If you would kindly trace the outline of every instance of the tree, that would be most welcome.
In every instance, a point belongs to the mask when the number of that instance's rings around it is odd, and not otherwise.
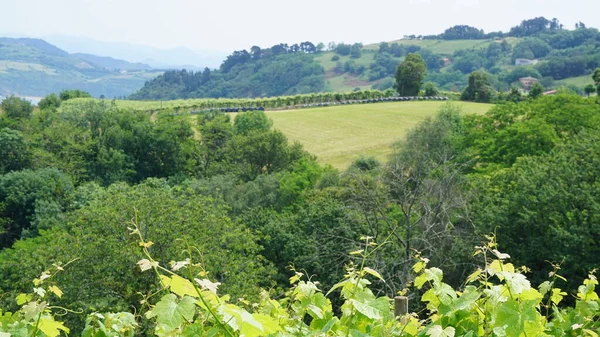
[[[241,223],[234,223],[227,215],[225,206],[219,201],[171,188],[164,180],[151,179],[140,185],[130,187],[123,183],[113,185],[88,205],[67,215],[62,221],[54,221],[50,230],[31,240],[21,240],[10,249],[0,252],[0,288],[3,294],[11,293],[17,294],[29,290],[32,278],[39,277],[40,271],[52,263],[74,261],[56,280],[64,292],[60,305],[67,308],[102,312],[134,309],[140,313],[143,296],[156,292],[160,287],[159,281],[152,276],[140,273],[135,264],[144,258],[136,239],[129,228],[136,219],[140,231],[146,240],[154,242],[150,250],[163,267],[169,268],[169,261],[182,261],[189,257],[188,248],[194,262],[203,264],[201,268],[187,266],[195,275],[204,269],[236,298],[244,297],[252,301],[258,300],[260,285],[268,288],[272,285],[268,279],[274,270],[259,256],[261,249],[256,243],[257,237]],[[82,329],[85,314],[68,317],[77,328]],[[0,301],[4,303],[15,296],[1,296]]]
[[[486,73],[479,71],[475,71],[470,74],[468,81],[468,85],[461,95],[461,100],[480,102],[486,103],[491,101],[493,93],[493,90],[488,81],[488,77]]]
[[[29,164],[31,155],[26,142],[21,132],[8,128],[0,129],[0,175],[13,171],[17,171],[26,168]]]
[[[593,73],[592,78],[597,87],[597,92],[599,97],[600,95],[600,68],[596,68],[594,72]]]
[[[60,107],[61,102],[59,98],[56,94],[52,93],[43,98],[38,104],[39,109],[56,109]]]
[[[0,108],[5,112],[7,117],[14,119],[26,118],[30,118],[33,111],[33,105],[28,100],[24,99],[12,95],[4,100],[0,104]]]
[[[70,99],[77,98],[90,98],[91,96],[90,94],[84,91],[78,90],[64,90],[60,92],[59,97],[61,101],[66,101]]]
[[[272,122],[266,115],[263,111],[250,111],[235,115],[233,131],[236,134],[246,135],[253,131],[266,132],[270,130],[272,126]]]
[[[395,88],[400,96],[417,96],[423,83],[424,78],[427,74],[427,67],[420,55],[412,53],[414,54],[408,54],[406,58],[398,67],[396,71],[396,81]]]
[[[529,98],[535,99],[539,97],[543,94],[544,90],[544,88],[539,82],[535,82],[530,89],[528,94]]]
[[[0,204],[4,206],[0,210],[0,219],[4,218],[5,225],[0,236],[0,248],[9,247],[16,240],[22,237],[32,237],[37,235],[40,228],[40,220],[44,219],[49,211],[55,214],[60,213],[68,207],[73,193],[73,184],[70,178],[58,170],[53,168],[32,171],[28,170],[16,171],[0,176]]]
[[[436,96],[440,93],[439,92],[434,83],[430,82],[426,82],[424,86],[424,95],[427,96]]]
[[[525,157],[518,160],[513,167],[482,178],[476,187],[471,189],[479,192],[474,194],[471,202],[473,214],[478,230],[482,233],[495,232],[503,250],[510,251],[516,265],[527,265],[535,276],[533,281],[539,284],[552,269],[551,263],[561,263],[560,275],[565,277],[570,290],[575,289],[586,276],[588,271],[598,267],[598,257],[600,253],[600,247],[594,239],[600,236],[600,193],[594,178],[600,174],[600,140],[597,133],[576,137],[574,141],[564,146],[559,146],[547,154],[534,157]]]
[[[592,94],[596,92],[597,90],[593,84],[589,84],[584,87],[584,91],[588,97]]]

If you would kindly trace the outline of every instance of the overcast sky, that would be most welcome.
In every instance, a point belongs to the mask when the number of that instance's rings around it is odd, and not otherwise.
[[[93,38],[102,41],[116,41],[143,44],[161,48],[183,46],[198,50],[210,50],[231,51],[256,45],[267,47],[280,42],[291,43],[306,41],[319,42],[357,42],[370,43],[398,39],[407,34],[436,34],[453,25],[468,24],[488,31],[507,30],[522,20],[540,16],[559,19],[567,28],[572,29],[575,23],[581,21],[596,28],[600,27],[600,1],[596,0],[371,0],[364,1],[348,0],[194,0],[0,0],[0,34],[16,34],[39,37],[58,34]]]

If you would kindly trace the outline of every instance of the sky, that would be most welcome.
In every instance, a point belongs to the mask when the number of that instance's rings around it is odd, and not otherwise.
[[[281,42],[291,44],[304,41],[319,42],[372,43],[395,40],[411,34],[421,35],[436,34],[453,25],[466,24],[489,31],[506,31],[523,20],[539,16],[558,19],[571,30],[575,23],[581,21],[592,27],[600,28],[600,0],[370,0],[366,1],[346,0],[194,0],[0,0],[0,11],[5,13],[0,21],[0,35],[6,34],[36,37],[55,35],[66,35],[91,38],[101,41],[137,43],[160,48],[172,48],[182,46],[197,50],[229,51],[249,48],[253,45],[268,47]]]

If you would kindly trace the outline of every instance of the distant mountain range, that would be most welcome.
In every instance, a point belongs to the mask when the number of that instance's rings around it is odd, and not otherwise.
[[[196,51],[183,47],[168,49],[160,49],[144,45],[121,42],[105,42],[83,37],[79,37],[58,35],[44,37],[43,39],[64,50],[70,53],[83,53],[116,58],[135,63],[142,63],[147,64],[154,68],[161,69],[180,69],[197,70],[207,68],[218,68],[221,63],[228,53],[217,51]]]
[[[109,98],[128,96],[143,86],[145,82],[170,69],[181,69],[198,70],[206,67],[217,68],[224,56],[217,53],[207,53],[203,55],[186,48],[179,48],[164,50],[142,45],[100,42],[91,39],[62,36],[55,36],[47,39],[31,38],[16,38],[0,37],[0,96],[16,95],[30,98],[41,97],[53,92],[57,93],[64,89],[77,89],[84,90],[96,97],[103,96]]]

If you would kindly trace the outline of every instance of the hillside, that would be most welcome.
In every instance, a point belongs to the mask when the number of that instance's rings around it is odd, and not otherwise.
[[[147,65],[130,63],[126,61],[83,54],[70,54],[43,40],[37,39],[22,39],[0,38],[0,95],[5,96],[12,94],[24,96],[44,96],[52,92],[57,92],[63,89],[79,89],[89,92],[94,96],[118,97],[128,95],[141,87],[144,82],[160,74],[160,71],[153,70]]]
[[[272,95],[328,91],[333,92],[346,92],[355,90],[374,89],[384,90],[393,87],[395,70],[408,53],[418,53],[428,66],[428,75],[424,81],[433,83],[440,89],[450,91],[462,91],[467,84],[468,75],[474,70],[482,70],[488,73],[492,86],[499,91],[509,91],[513,86],[522,89],[518,79],[524,77],[535,77],[547,89],[567,86],[577,92],[582,92],[581,81],[568,79],[589,75],[600,63],[600,32],[595,28],[590,28],[578,23],[574,30],[566,29],[555,20],[536,18],[525,20],[505,33],[500,32],[486,33],[473,27],[459,25],[449,28],[442,34],[430,36],[407,36],[403,39],[364,46],[360,44],[331,43],[327,46],[305,42],[293,45],[279,44],[266,49],[254,45],[250,50],[236,51],[227,57],[219,69],[209,73],[172,72],[149,83],[131,98],[142,100],[217,97],[258,97]],[[265,66],[282,69],[290,66],[290,60],[305,55],[303,63],[316,70],[307,74],[292,72],[271,77],[262,75]],[[266,90],[254,90],[270,85],[281,87],[280,80],[287,80],[286,88],[302,87],[299,91],[283,90],[279,93]]]

